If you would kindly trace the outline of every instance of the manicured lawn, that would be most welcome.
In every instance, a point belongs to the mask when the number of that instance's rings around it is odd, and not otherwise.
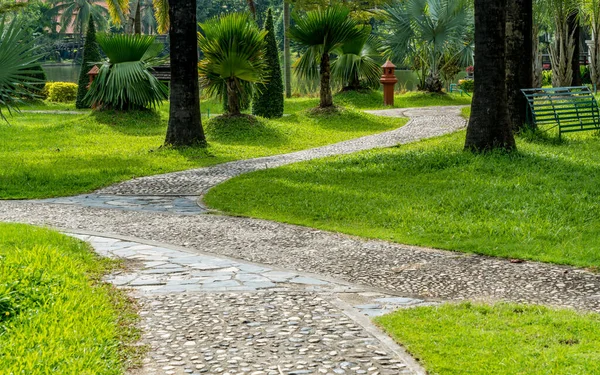
[[[89,191],[131,178],[217,164],[229,161],[285,153],[337,142],[397,128],[405,124],[406,119],[382,118],[349,109],[337,115],[312,115],[305,111],[274,120],[264,120],[252,125],[243,122],[215,124],[214,117],[204,123],[209,143],[208,149],[194,148],[173,149],[160,147],[164,140],[168,118],[166,106],[157,111],[123,113],[115,112],[86,113],[82,115],[35,114],[27,113],[10,118],[10,125],[0,122],[0,199],[15,198],[36,198],[72,195]]]
[[[136,360],[135,350],[126,347],[137,339],[138,333],[133,325],[136,319],[135,310],[122,294],[110,286],[99,283],[100,277],[116,265],[112,262],[98,259],[84,243],[52,231],[22,225],[0,224],[0,372],[4,374],[122,374],[130,360]]]
[[[459,133],[403,146],[311,161],[240,176],[209,191],[204,200],[208,205],[233,214],[263,218],[402,243],[512,258],[528,259],[597,268],[600,262],[600,138],[591,133],[579,133],[566,137],[566,141],[558,143],[552,134],[518,139],[519,152],[512,155],[499,153],[476,155],[462,151],[465,133]]]
[[[499,304],[492,306],[465,303],[457,305],[450,304],[437,307],[423,307],[400,310],[387,316],[377,318],[376,322],[418,359],[431,375],[518,375],[545,375],[549,374],[564,375],[600,374],[600,314],[582,314],[567,310],[554,310],[543,307],[508,304]]]

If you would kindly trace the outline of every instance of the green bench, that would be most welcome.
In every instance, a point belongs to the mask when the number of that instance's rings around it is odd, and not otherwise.
[[[559,140],[562,133],[595,130],[600,130],[600,114],[597,102],[593,94],[588,87],[583,86],[581,87],[569,87],[547,88],[525,89],[521,90],[527,99],[529,108],[527,118],[528,123],[538,126],[551,125],[558,126],[559,130]]]

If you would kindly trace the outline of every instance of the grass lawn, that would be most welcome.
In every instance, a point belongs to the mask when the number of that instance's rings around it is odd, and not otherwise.
[[[499,153],[476,155],[462,151],[465,133],[459,132],[450,135],[392,148],[305,162],[240,176],[214,188],[204,198],[209,206],[234,214],[257,217],[401,243],[505,257],[527,259],[589,267],[597,269],[600,263],[600,137],[588,132],[569,135],[561,144],[551,135],[517,139],[519,152],[511,155]]]
[[[508,304],[499,304],[492,306],[465,303],[457,305],[450,304],[437,307],[421,307],[401,310],[375,320],[381,326],[423,364],[430,375],[489,375],[545,375],[549,374],[564,375],[600,374],[600,314],[582,314],[567,310],[554,310],[543,307]]]
[[[135,311],[123,295],[111,286],[99,283],[100,277],[115,266],[114,262],[98,259],[84,243],[52,231],[23,225],[0,224],[0,369],[2,374],[122,374],[130,361],[137,360],[134,349],[125,347],[138,339],[138,333],[133,325],[136,319]]]
[[[350,109],[334,115],[311,115],[306,110],[276,120],[263,120],[253,125],[243,122],[227,123],[217,122],[213,119],[203,122],[209,143],[209,148],[160,148],[165,136],[168,116],[166,106],[157,111],[139,112],[88,112],[78,115],[39,114],[25,113],[10,118],[10,124],[0,122],[0,199],[23,198],[36,198],[71,195],[86,192],[121,181],[137,177],[217,164],[229,161],[285,153],[329,144],[397,128],[406,123],[405,119],[381,118]],[[46,105],[46,109],[53,109],[55,105]],[[38,105],[32,108],[39,109],[45,107]],[[66,109],[63,104],[57,108]]]

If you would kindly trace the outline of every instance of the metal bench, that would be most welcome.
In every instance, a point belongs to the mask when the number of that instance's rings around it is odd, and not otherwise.
[[[527,116],[528,123],[538,126],[551,125],[558,126],[559,130],[559,140],[562,133],[595,130],[600,130],[600,114],[597,102],[593,94],[588,87],[583,86],[581,87],[569,87],[547,88],[525,89],[521,90],[527,99],[529,108]]]

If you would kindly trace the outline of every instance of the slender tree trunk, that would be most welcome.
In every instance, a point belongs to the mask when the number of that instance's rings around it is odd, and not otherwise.
[[[542,59],[539,44],[539,27],[536,25],[534,25],[532,35],[532,49],[533,53],[532,68],[533,75],[532,80],[532,88],[542,88],[542,70],[543,72]]]
[[[241,115],[241,109],[238,90],[237,89],[236,82],[232,79],[227,80],[227,93],[228,113],[234,116],[238,116]]]
[[[522,130],[526,125],[527,101],[520,90],[526,88],[531,88],[533,85],[533,59],[534,53],[532,43],[533,11],[533,5],[532,0],[508,0],[507,15],[506,38],[506,78],[508,111],[513,131],[518,132]]]
[[[328,53],[324,53],[321,58],[320,67],[320,108],[327,108],[333,106],[333,101],[330,80],[331,73],[330,68],[330,57]]]
[[[572,81],[572,86],[581,86],[582,82],[580,70],[580,35],[581,29],[579,19],[579,13],[580,12],[576,11],[569,15],[568,22],[568,28],[569,32],[573,37],[574,46],[573,54],[573,58],[571,62],[571,68],[573,72]]]
[[[134,22],[134,34],[139,35],[141,34],[141,5],[140,7],[141,0],[138,0],[136,8],[136,10]]]
[[[516,147],[508,116],[505,77],[506,77],[505,43],[506,25],[506,12],[507,0],[475,0],[475,48],[477,52],[475,56],[475,83],[471,114],[467,130],[465,149],[470,151],[481,152],[496,149],[514,150]]]
[[[592,83],[596,85],[596,87],[600,87],[600,19],[597,17],[600,15],[600,11],[596,11],[592,20],[592,33],[593,43],[591,47],[590,53],[591,57],[590,62],[590,71]]]
[[[169,28],[171,69],[170,94],[170,114],[165,144],[177,146],[206,145],[206,141],[201,122],[198,79],[198,73],[196,5],[196,0],[169,0],[169,10],[170,24]]]
[[[285,94],[286,98],[291,98],[292,93],[291,88],[291,59],[290,40],[288,34],[290,27],[290,20],[291,16],[290,7],[288,0],[284,0],[283,6],[284,6],[283,14],[284,18],[284,65],[285,87]]]

